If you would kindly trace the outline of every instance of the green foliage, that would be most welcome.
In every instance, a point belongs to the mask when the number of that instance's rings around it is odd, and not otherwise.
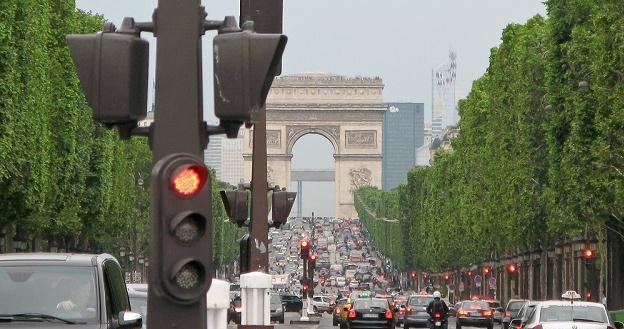
[[[615,0],[592,1],[588,0],[550,0],[547,4],[550,18],[534,17],[523,25],[511,24],[503,31],[501,46],[492,49],[489,67],[483,77],[475,81],[468,97],[460,102],[460,135],[452,141],[453,151],[437,153],[433,167],[413,169],[408,175],[406,184],[393,192],[359,190],[358,213],[376,241],[393,238],[393,248],[404,251],[390,255],[407,267],[434,271],[465,265],[517,250],[547,245],[558,239],[587,235],[600,235],[604,227],[622,232],[624,191],[624,42],[624,2]],[[374,221],[366,210],[380,203],[394,205],[385,198],[391,194],[399,204],[402,235],[387,236],[382,226],[391,224]],[[588,82],[588,91],[578,87],[581,81]]]

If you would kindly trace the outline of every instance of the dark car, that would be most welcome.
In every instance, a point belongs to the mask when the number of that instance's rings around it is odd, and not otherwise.
[[[490,308],[488,303],[484,301],[476,301],[462,301],[460,307],[457,311],[456,326],[457,329],[461,329],[462,326],[479,327],[486,327],[489,329],[493,329],[493,317],[494,311]]]
[[[513,328],[524,328],[531,313],[535,308],[538,302],[534,301],[530,301],[526,303],[522,306],[522,307],[518,312],[515,318],[513,318],[510,322],[510,327]]]
[[[303,302],[299,296],[291,294],[281,294],[281,299],[284,304],[286,313],[287,312],[301,312],[303,306]]]
[[[131,309],[126,287],[120,266],[116,259],[107,254],[93,255],[81,254],[29,253],[27,254],[5,254],[0,256],[0,328],[6,326],[18,326],[24,328],[42,328],[46,327],[63,328],[141,328],[142,320],[140,314],[128,311]]]
[[[386,299],[374,298],[363,298],[359,299],[355,299],[352,307],[349,311],[347,318],[347,329],[366,328],[374,328],[393,329],[396,325],[394,318],[394,314],[389,305]]]
[[[492,310],[493,312],[493,318],[494,322],[501,323],[502,321],[504,310],[501,306],[500,302],[501,301],[488,299],[484,301],[486,301]]]
[[[430,324],[430,315],[425,311],[430,302],[434,300],[433,295],[412,295],[408,300],[405,310],[405,314],[403,320],[403,324],[405,329],[417,327],[424,328],[428,328]]]
[[[512,299],[508,301],[508,302],[504,312],[502,321],[503,329],[508,329],[510,323],[512,319],[516,317],[521,308],[528,302],[527,300],[513,299]]]
[[[282,324],[284,323],[284,316],[285,310],[284,312],[285,307],[279,295],[273,293],[270,297],[270,319],[272,322],[274,321],[278,322]]]

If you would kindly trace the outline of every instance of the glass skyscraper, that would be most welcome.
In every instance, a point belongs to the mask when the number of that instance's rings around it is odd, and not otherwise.
[[[389,110],[384,113],[383,128],[383,149],[382,172],[382,189],[391,189],[395,188],[406,181],[408,171],[416,166],[416,150],[424,144],[424,103],[388,103]]]

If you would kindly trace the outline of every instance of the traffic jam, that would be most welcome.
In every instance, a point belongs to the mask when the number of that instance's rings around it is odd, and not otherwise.
[[[287,230],[270,230],[270,272],[280,283],[274,285],[271,319],[278,323],[284,323],[284,313],[295,312],[296,318],[307,312],[311,316],[331,317],[332,325],[341,329],[362,328],[450,328],[520,328],[533,329],[564,328],[577,329],[590,328],[619,329],[624,327],[621,322],[611,320],[604,304],[584,301],[576,291],[563,291],[560,299],[544,301],[513,299],[503,301],[487,296],[476,296],[469,300],[454,300],[442,295],[438,286],[428,285],[421,291],[415,291],[396,276],[391,261],[382,255],[370,241],[366,230],[358,219],[343,219],[323,217],[310,218],[289,218]],[[313,280],[306,281],[301,253],[313,267]],[[303,298],[303,293],[308,293],[308,298]],[[240,298],[233,292],[233,298]]]

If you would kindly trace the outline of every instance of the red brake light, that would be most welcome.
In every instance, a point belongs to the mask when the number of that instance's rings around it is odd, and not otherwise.
[[[434,318],[441,318],[441,313],[437,312],[435,313],[434,314]]]
[[[389,310],[386,310],[385,317],[387,319],[391,319],[393,318],[393,314],[391,310],[387,309]]]
[[[458,312],[459,316],[467,316],[468,314],[468,312],[466,310],[462,309],[461,308]]]
[[[482,314],[484,314],[482,315],[488,317],[492,316],[492,312],[489,310],[484,310]]]
[[[205,168],[198,166],[191,166],[178,171],[173,176],[171,180],[171,187],[178,195],[183,196],[191,196],[197,193],[201,189],[205,182],[207,174]]]
[[[351,319],[355,319],[356,317],[356,313],[355,309],[350,309],[348,314],[348,318]]]
[[[512,316],[512,312],[510,311],[506,311],[505,314],[506,317],[511,317]]]
[[[544,328],[540,325],[542,324],[539,324],[535,326],[534,329],[542,329]]]
[[[406,314],[412,314],[412,310],[411,307],[407,307],[406,310]]]

